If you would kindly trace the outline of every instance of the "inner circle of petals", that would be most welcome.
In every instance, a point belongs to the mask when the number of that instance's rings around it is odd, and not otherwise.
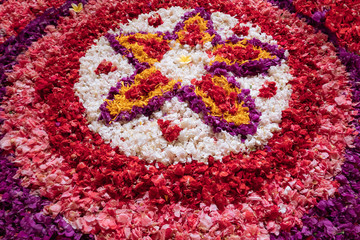
[[[262,37],[263,42],[256,38],[254,34],[237,36],[223,21],[231,21],[230,26],[234,27],[239,22],[229,15],[208,14],[202,7],[194,10],[177,10],[178,23],[172,24],[167,20],[155,29],[149,25],[142,26],[142,31],[136,32],[135,22],[140,25],[150,20],[151,15],[145,14],[130,24],[121,25],[119,34],[110,33],[105,36],[107,41],[101,39],[80,61],[80,80],[75,85],[75,91],[86,108],[90,129],[100,134],[104,140],[114,147],[119,147],[127,156],[136,155],[150,162],[157,161],[167,165],[179,162],[189,162],[194,160],[204,162],[211,156],[218,160],[232,152],[236,153],[253,151],[264,146],[275,131],[279,131],[278,124],[281,120],[281,111],[286,109],[291,92],[289,83],[291,79],[286,62],[285,51],[277,46],[270,36]],[[272,95],[258,95],[262,85],[272,81],[276,90]],[[181,131],[172,131],[170,127],[165,134],[156,121],[163,121],[163,118]],[[160,17],[176,11],[170,9],[156,14]],[[99,72],[107,63],[108,70]],[[94,61],[94,53],[101,62]],[[134,71],[119,78],[118,75]],[[106,54],[99,55],[101,48]],[[250,28],[259,33],[259,28]],[[171,136],[172,141],[167,141],[167,136]],[[110,49],[109,44],[114,51],[110,54]],[[110,69],[113,64],[115,69]]]

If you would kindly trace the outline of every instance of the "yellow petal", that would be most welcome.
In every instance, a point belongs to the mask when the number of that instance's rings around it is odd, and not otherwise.
[[[73,10],[77,13],[78,13],[83,9],[83,5],[84,4],[80,3],[77,5],[73,3],[71,5]]]
[[[191,62],[192,61],[191,56],[186,56],[182,55],[180,58],[180,63],[187,64]]]

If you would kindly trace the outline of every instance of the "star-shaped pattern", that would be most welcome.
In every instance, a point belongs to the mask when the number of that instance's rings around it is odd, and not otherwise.
[[[240,135],[244,140],[248,134],[254,135],[260,119],[260,114],[255,108],[254,100],[250,96],[250,90],[241,88],[235,77],[251,76],[266,72],[272,66],[279,64],[284,57],[284,51],[274,46],[262,42],[257,39],[242,39],[235,35],[225,40],[221,39],[220,35],[215,31],[211,19],[211,15],[203,9],[199,8],[185,14],[172,32],[165,32],[149,33],[143,32],[114,35],[107,34],[108,40],[115,51],[126,57],[136,70],[132,76],[120,80],[115,87],[111,88],[107,98],[100,107],[101,113],[99,120],[103,120],[110,124],[115,121],[129,121],[141,114],[149,116],[155,111],[159,110],[165,101],[177,96],[180,101],[186,101],[193,111],[202,115],[204,122],[212,126],[215,132],[226,131],[233,135]],[[203,75],[201,79],[192,79],[191,84],[183,85],[181,79],[168,79],[156,66],[166,53],[171,50],[171,41],[194,49],[198,46],[208,46],[207,54],[212,59],[205,67],[207,74]],[[179,56],[180,64],[191,64],[192,60],[190,56]]]

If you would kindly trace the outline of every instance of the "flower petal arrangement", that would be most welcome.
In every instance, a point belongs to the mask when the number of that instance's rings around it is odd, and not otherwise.
[[[15,36],[1,35],[0,49],[2,94],[1,129],[0,224],[0,238],[9,239],[357,239],[360,233],[359,190],[359,100],[360,58],[357,51],[357,38],[344,33],[336,21],[336,5],[327,1],[301,6],[300,1],[250,0],[222,1],[140,1],[70,0],[48,4],[24,0],[17,14],[8,11],[15,2],[8,0],[0,3],[0,16],[9,16],[10,22],[0,23],[1,30]],[[20,23],[13,25],[20,12],[33,11]],[[324,11],[320,19],[316,11]]]

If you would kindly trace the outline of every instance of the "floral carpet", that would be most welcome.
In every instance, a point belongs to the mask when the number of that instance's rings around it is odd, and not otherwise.
[[[173,1],[57,0],[51,1],[17,0],[1,0],[0,5],[1,154],[0,164],[0,239],[272,239],[360,239],[360,171],[359,131],[360,65],[360,4],[350,0],[295,0]]]

